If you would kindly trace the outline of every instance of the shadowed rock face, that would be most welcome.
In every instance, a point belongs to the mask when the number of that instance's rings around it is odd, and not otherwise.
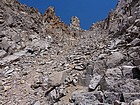
[[[90,29],[91,30],[83,31],[80,27],[80,20],[75,15],[71,19],[70,27],[61,21],[60,17],[56,16],[54,7],[49,7],[43,15],[39,13],[37,9],[20,4],[17,0],[1,0],[0,3],[0,105],[78,105],[113,104],[117,105],[126,104],[139,105],[140,93],[140,0],[119,0],[115,9],[111,11],[106,19],[93,24]]]
[[[133,68],[132,71],[134,80],[135,79],[136,79],[140,80],[140,72],[139,68]]]

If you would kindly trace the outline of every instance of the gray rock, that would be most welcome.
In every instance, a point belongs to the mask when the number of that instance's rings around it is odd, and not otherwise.
[[[8,70],[5,72],[5,75],[9,75],[15,71],[12,69]]]
[[[109,46],[109,49],[115,49],[116,48],[118,44],[122,42],[123,41],[119,39],[116,39],[112,40]]]
[[[36,101],[33,105],[41,105],[40,101]]]
[[[2,19],[0,19],[0,24],[3,24],[5,21]]]
[[[138,59],[134,59],[133,62],[135,66],[139,66],[140,64],[140,58]]]
[[[131,58],[132,57],[133,59],[137,59],[139,56],[139,54],[137,52],[133,52],[129,54]]]
[[[140,39],[139,38],[135,38],[130,44],[132,46],[140,46]]]
[[[106,71],[106,75],[105,79],[108,85],[111,87],[116,84],[120,79],[121,81],[122,75],[122,71],[118,68],[111,68],[113,69],[109,69]]]
[[[77,65],[73,68],[76,70],[80,71],[85,69],[85,65],[84,64],[81,64]]]
[[[80,28],[80,19],[79,21],[78,17],[74,16],[72,18],[71,16],[71,21],[70,26],[72,29],[79,30]]]
[[[131,104],[132,105],[140,105],[140,99],[136,99],[138,100],[134,100]]]
[[[56,15],[53,7],[49,8],[43,16],[35,8],[30,8],[25,5],[20,4],[17,0],[0,0],[0,51],[6,51],[0,55],[0,72],[0,79],[2,82],[0,88],[0,104],[5,105],[15,104],[24,105],[30,105],[33,100],[37,100],[32,105],[60,105],[67,104],[71,94],[76,91],[81,91],[72,96],[73,104],[76,105],[112,105],[115,100],[120,101],[118,104],[124,104],[120,100],[119,92],[123,92],[125,101],[129,103],[137,99],[140,99],[140,94],[135,94],[140,92],[140,79],[139,68],[140,49],[139,40],[134,39],[140,39],[139,29],[140,23],[139,19],[140,17],[140,0],[119,0],[115,10],[110,11],[109,16],[104,20],[93,24],[92,30],[82,30],[80,27],[80,20],[76,17],[72,17],[70,26],[65,25]],[[24,49],[25,48],[30,48],[27,52],[23,54],[16,53]],[[135,65],[139,67],[123,66],[122,68],[118,68],[123,65]],[[86,90],[88,86],[93,89]],[[79,80],[81,80],[81,83],[79,87]],[[66,89],[68,93],[64,93]],[[14,95],[10,95],[12,91]],[[44,91],[46,96],[44,98]],[[108,54],[112,51],[111,55]],[[30,84],[36,84],[33,86]],[[99,93],[94,93],[99,91]]]
[[[135,25],[138,27],[140,27],[140,19],[136,19],[135,21]]]
[[[122,105],[120,101],[116,100],[113,102],[113,105]]]
[[[106,60],[104,58],[103,60],[99,60],[95,62],[94,61],[94,66],[93,73],[91,74],[96,74],[97,73],[101,75],[105,75],[104,74],[108,67],[107,68]]]
[[[34,39],[32,44],[33,46],[38,48],[42,50],[47,50],[49,46],[49,44],[47,40],[38,40],[36,39],[35,41]]]
[[[53,101],[55,101],[57,98],[57,93],[55,89],[54,89],[48,94],[50,95],[48,95],[50,100]]]
[[[22,56],[26,54],[26,51],[22,51],[15,53],[12,55],[7,56],[3,58],[0,62],[1,65],[5,65],[6,64],[11,63],[17,60]]]
[[[135,19],[133,16],[129,16],[128,18],[129,24],[130,24],[134,23]]]
[[[59,85],[61,86],[56,87],[52,90],[51,90],[49,94],[47,95],[52,102],[56,102],[61,98],[64,96],[65,96],[65,89],[64,91],[65,87],[63,85]]]
[[[136,26],[134,26],[131,31],[131,33],[138,34],[139,32],[139,28]]]
[[[101,98],[103,101],[104,102],[112,105],[112,103],[114,103],[117,99],[117,103],[123,103],[119,101],[122,101],[120,100],[121,96],[121,94],[116,92],[107,92],[105,91],[102,95],[101,92],[95,92],[91,94],[94,94],[97,98],[99,101]],[[125,103],[129,103],[137,99],[139,99],[140,95],[140,93],[123,93],[123,98],[124,96]],[[98,98],[100,97],[100,98],[99,100]]]
[[[74,92],[73,94],[72,92],[71,101],[74,101],[72,102],[76,105],[78,104],[79,105],[94,105],[100,103],[96,98],[93,93],[87,92]]]
[[[127,66],[126,65],[122,66],[123,77],[124,76],[126,78],[133,78],[133,76],[132,69],[136,67],[134,66]]]
[[[59,72],[53,72],[53,73],[49,75],[49,78],[52,84],[55,85],[59,83],[63,83],[63,82],[65,79],[67,75],[66,71],[61,71]]]
[[[16,34],[18,33],[10,33],[14,36],[12,36],[12,40],[17,43],[21,41],[21,37],[18,35]]]
[[[89,89],[94,90],[97,88],[100,83],[100,82],[102,78],[102,76],[100,75],[96,75],[98,76],[94,76],[91,80],[89,85]]]
[[[10,47],[9,43],[5,40],[2,40],[2,42],[0,42],[0,48],[6,51],[8,51],[9,47]]]
[[[107,63],[108,67],[112,67],[111,68],[118,65],[119,64],[121,64],[125,58],[125,57],[122,53],[118,52],[113,52],[108,58]]]
[[[136,80],[130,79],[126,79],[125,81],[126,83],[121,82],[119,83],[118,81],[118,84],[122,84],[120,86],[120,88],[116,86],[116,90],[117,88],[125,93],[132,93],[139,92],[139,86],[140,86],[138,81]]]
[[[6,54],[7,53],[3,50],[0,50],[0,58],[3,58]]]
[[[98,59],[105,59],[107,56],[107,54],[100,54],[98,57]]]
[[[121,102],[121,105],[129,105],[129,103]]]
[[[58,91],[61,98],[62,95],[63,96],[67,95],[66,94],[65,87],[64,85],[61,85],[58,90],[60,91]]]

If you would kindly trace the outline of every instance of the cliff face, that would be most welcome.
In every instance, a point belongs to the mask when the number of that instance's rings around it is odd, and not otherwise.
[[[80,28],[80,20],[75,16],[71,17],[71,22],[69,26],[64,23],[55,13],[54,7],[49,7],[43,16],[37,11],[39,10],[21,4],[16,0],[1,0],[0,3],[0,104],[5,105],[81,105],[110,104],[118,105],[131,103],[131,105],[139,105],[140,99],[140,0],[119,0],[115,9],[111,11],[106,19],[96,23],[91,26],[90,30],[84,31]]]

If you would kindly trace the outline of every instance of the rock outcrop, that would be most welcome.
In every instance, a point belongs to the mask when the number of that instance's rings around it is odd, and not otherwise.
[[[64,33],[69,34],[68,26],[63,22],[60,20],[60,17],[56,16],[55,12],[54,7],[50,6],[46,11],[43,17],[43,21],[44,27],[46,31],[46,33],[50,33],[48,32],[55,34],[53,33],[57,34],[55,33],[59,34],[63,34]]]
[[[40,14],[37,9],[20,4],[17,0],[1,0],[0,3],[0,105],[96,105],[100,104],[115,105],[139,105],[140,93],[140,0],[119,0],[115,9],[111,11],[106,19],[93,24],[89,30],[83,31],[80,27],[80,20],[74,15],[71,19],[70,27],[61,21],[60,17],[56,16],[54,7],[49,7],[46,11],[44,15]]]

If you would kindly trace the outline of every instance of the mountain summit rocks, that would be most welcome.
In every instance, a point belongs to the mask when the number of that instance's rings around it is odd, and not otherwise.
[[[46,30],[46,32],[58,33],[62,34],[63,33],[67,33],[68,34],[69,33],[68,28],[68,27],[65,23],[60,20],[60,17],[57,17],[55,13],[54,7],[50,6],[46,11],[43,17],[43,23]]]
[[[72,17],[69,27],[57,16],[56,16],[54,7],[50,6],[43,15],[35,8],[23,5],[16,0],[1,0],[0,3],[0,105],[99,105],[103,104],[108,105],[130,105],[128,104],[139,105],[140,93],[140,17],[140,4],[139,0],[119,0],[115,9],[109,12],[109,14],[107,18],[101,21],[94,23],[89,30],[84,30],[80,28],[80,20],[75,16]]]

